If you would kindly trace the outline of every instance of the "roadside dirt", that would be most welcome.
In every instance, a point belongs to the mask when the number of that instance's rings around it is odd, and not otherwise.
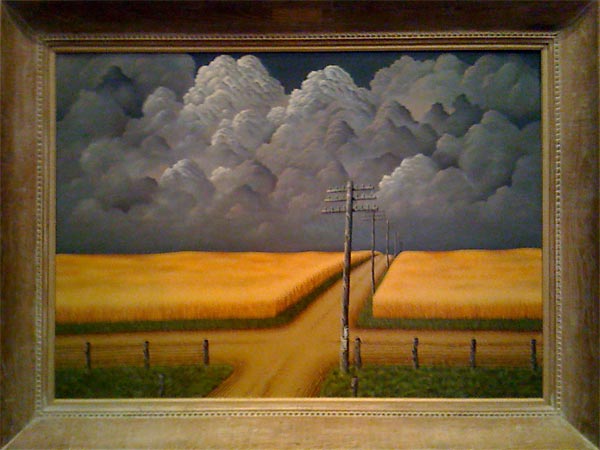
[[[210,363],[231,364],[235,372],[210,396],[221,398],[264,398],[309,397],[317,395],[323,378],[328,371],[339,364],[341,322],[340,315],[342,284],[341,280],[326,291],[293,321],[286,325],[272,329],[175,332],[151,332],[65,336],[57,336],[55,358],[57,367],[82,367],[85,363],[84,349],[86,341],[92,345],[92,361],[95,366],[143,365],[143,342],[150,341],[151,365],[202,364],[202,341],[208,338],[210,345]],[[360,310],[371,291],[371,267],[368,261],[352,271],[350,310],[350,357],[352,362],[355,337],[360,337],[363,363],[394,364],[411,364],[412,338],[419,337],[419,358],[421,365],[469,365],[469,347],[472,337],[477,339],[477,365],[482,366],[525,366],[529,364],[531,339],[536,338],[539,344],[537,357],[541,359],[541,333],[530,332],[386,330],[358,329],[355,324]],[[376,261],[376,276],[381,277],[385,270],[385,257],[379,256]]]

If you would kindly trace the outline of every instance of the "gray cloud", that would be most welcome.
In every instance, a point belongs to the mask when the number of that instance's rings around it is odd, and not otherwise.
[[[89,91],[111,91],[115,99],[125,100],[124,103],[141,105],[145,98],[159,86],[167,87],[181,96],[188,90],[193,80],[194,66],[193,60],[189,55],[181,54],[137,54],[133,55],[121,54],[102,54],[92,55],[67,54],[61,55],[57,67],[57,101],[58,117],[62,118],[68,111],[82,90]]]
[[[378,203],[409,248],[439,249],[473,247],[541,246],[541,154],[539,116],[539,82],[532,70],[515,55],[490,54],[469,65],[450,53],[430,60],[418,61],[406,56],[375,74],[370,89],[359,88],[344,69],[333,65],[310,73],[300,88],[286,95],[281,84],[269,74],[256,56],[233,57],[222,55],[198,69],[196,76],[176,77],[188,71],[189,59],[133,57],[67,59],[58,69],[71,81],[79,69],[82,78],[69,87],[58,86],[66,113],[58,123],[57,236],[59,251],[105,252],[138,252],[194,249],[217,250],[329,250],[342,248],[343,217],[321,215],[326,188],[342,184],[350,177],[360,183],[373,183],[378,191]],[[368,227],[357,224],[355,241],[358,247],[368,246]],[[170,69],[161,66],[176,61]],[[139,100],[138,114],[132,111]]]

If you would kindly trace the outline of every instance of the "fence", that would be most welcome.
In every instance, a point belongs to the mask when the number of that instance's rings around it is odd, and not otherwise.
[[[423,340],[415,336],[412,341],[396,342],[368,341],[356,336],[351,354],[353,365],[360,369],[364,363],[386,365],[384,364],[411,365],[416,369],[423,365],[466,366],[474,367],[485,366],[490,367],[497,366],[530,367],[535,371],[539,364],[539,342],[535,339],[513,343],[472,339],[468,340],[453,340],[451,337],[445,342]],[[114,342],[98,344],[88,342],[57,346],[55,353],[57,367],[85,367],[89,370],[96,366],[101,367],[132,365],[142,365],[146,367],[161,365],[180,365],[201,364],[207,367],[210,363],[212,350],[208,339],[188,343],[158,341],[154,344],[147,340],[135,344]]]
[[[488,367],[528,367],[537,368],[541,363],[541,352],[542,344],[540,340],[525,337],[512,341],[494,338],[470,338],[462,333],[458,339],[450,332],[447,342],[418,337],[406,339],[402,342],[381,340],[360,337],[355,340],[354,351],[354,364],[358,369],[364,363],[380,365],[397,365],[412,366],[416,369],[422,366],[457,366]]]
[[[83,347],[79,344],[74,344],[57,347],[55,351],[55,358],[57,362],[57,367],[84,367],[89,371],[95,367],[138,366],[142,365],[146,368],[162,365],[183,365],[200,364],[206,366],[210,365],[210,353],[209,340],[205,339],[199,344],[184,345],[180,343],[166,344],[162,343],[154,345],[148,340],[140,341],[138,345],[113,343],[96,345],[92,342],[85,342]]]
[[[463,351],[458,351],[458,360],[454,359],[455,364],[452,366],[460,366],[469,367],[474,370],[478,368],[480,351],[477,339],[472,338],[469,343],[465,342],[452,345],[456,348],[462,347]],[[531,339],[526,350],[523,345],[520,353],[512,355],[513,362],[518,362],[517,366],[523,366],[523,362],[527,359],[529,367],[532,372],[538,372],[539,368],[538,353],[538,343],[537,339]],[[362,367],[364,343],[358,336],[355,340],[354,355],[354,372],[350,379],[350,386],[351,392],[354,397],[358,397],[360,375]],[[421,367],[420,356],[420,341],[418,337],[414,337],[410,351],[410,361],[416,374]],[[483,347],[484,351],[484,360],[486,366],[497,366],[498,359],[502,360],[506,366],[506,356],[498,358],[497,351],[491,351],[489,344]],[[432,352],[427,352],[432,366],[436,366],[434,358],[431,358]],[[496,360],[493,359],[496,352]],[[405,363],[408,356],[408,354],[405,358]],[[462,358],[462,364],[459,362]]]
[[[95,357],[99,355],[101,361],[106,358],[107,348],[100,346],[97,350],[89,341],[84,344],[83,352],[86,371],[91,372],[94,366]],[[137,349],[145,370],[150,370],[151,362],[155,359],[151,357],[152,353],[150,341],[146,340]],[[187,361],[187,364],[196,364],[201,363],[204,367],[208,367],[210,362],[209,347],[209,342],[207,338],[203,340],[201,350],[201,358],[197,358],[193,361]],[[164,373],[157,373],[157,396],[161,398],[166,396],[166,381]],[[129,360],[132,355],[130,351],[126,352],[123,351],[123,345],[116,352],[113,346],[111,355],[117,356],[116,361],[119,361],[118,355],[126,355]],[[159,357],[158,362],[164,362]],[[107,366],[104,362],[100,365]]]
[[[426,334],[424,341],[418,337],[391,342],[379,341],[368,335],[367,339],[355,338],[352,352],[353,376],[351,380],[351,391],[353,396],[358,396],[360,372],[365,361],[371,365],[401,365],[413,368],[416,372],[423,366],[459,366],[475,369],[479,367],[528,367],[533,371],[539,370],[538,351],[539,345],[537,339],[521,339],[517,342],[511,342],[495,339],[469,339],[463,334],[459,337],[449,334],[447,341],[430,340]],[[211,359],[211,346],[208,339],[185,342],[157,340],[153,344],[148,340],[141,340],[136,344],[115,342],[89,342],[59,346],[56,350],[57,367],[85,367],[89,372],[95,367],[126,366],[139,366],[148,369],[159,366],[192,365],[209,366]],[[158,373],[157,386],[159,398],[165,395],[165,376]],[[217,354],[220,342],[216,343]],[[222,354],[218,359],[224,362]]]

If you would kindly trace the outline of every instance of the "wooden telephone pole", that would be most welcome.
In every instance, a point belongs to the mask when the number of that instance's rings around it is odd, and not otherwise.
[[[385,215],[378,212],[378,208],[376,206],[371,212],[371,217],[363,217],[364,220],[371,222],[371,278],[372,296],[375,292],[375,260],[376,238],[376,230],[375,226],[377,221],[385,219]],[[389,253],[389,249],[385,250]],[[389,259],[388,261],[388,268],[389,266]]]
[[[369,211],[376,211],[378,206],[372,205],[357,205],[353,202],[363,200],[371,200],[376,198],[374,194],[364,192],[371,191],[375,188],[370,185],[364,185],[354,186],[353,182],[349,180],[344,187],[335,187],[327,190],[328,195],[324,201],[327,202],[345,202],[345,206],[325,208],[320,211],[324,214],[328,214],[345,213],[344,250],[343,286],[341,318],[340,370],[347,374],[349,370],[349,322],[348,317],[349,311],[351,257],[352,247],[352,225],[354,212]]]
[[[389,238],[390,228],[390,224],[389,219],[386,218],[386,266],[389,270],[390,262],[390,243]]]
[[[398,232],[395,233],[394,246],[394,257],[395,257],[400,253],[403,251],[403,241],[401,240]]]

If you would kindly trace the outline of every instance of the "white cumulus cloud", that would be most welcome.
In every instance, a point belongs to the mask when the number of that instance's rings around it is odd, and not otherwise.
[[[369,88],[358,87],[348,71],[332,64],[310,73],[299,88],[286,95],[282,84],[261,64],[260,56],[218,56],[197,70],[195,78],[190,70],[191,57],[154,59],[148,55],[66,58],[58,68],[65,76],[58,89],[61,104],[57,126],[57,240],[60,251],[165,251],[189,249],[218,250],[287,250],[340,249],[343,242],[343,217],[320,214],[327,187],[344,184],[346,180],[376,185],[377,202],[409,248],[437,249],[475,247],[537,246],[541,241],[541,155],[539,109],[539,76],[517,55],[498,53],[482,56],[470,65],[454,53],[418,59],[406,55],[374,74]],[[369,246],[368,229],[357,224],[355,241],[357,248]]]

